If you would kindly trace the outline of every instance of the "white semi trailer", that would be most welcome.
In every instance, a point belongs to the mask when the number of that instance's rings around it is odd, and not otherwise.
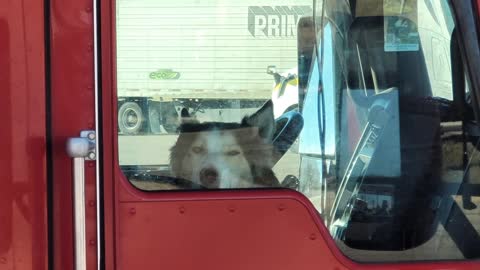
[[[118,119],[119,131],[124,134],[153,133],[175,132],[178,124],[178,117],[182,108],[186,108],[192,113],[211,109],[256,108],[267,99],[271,98],[274,80],[266,71],[268,66],[275,66],[279,72],[296,68],[297,62],[297,22],[303,16],[310,16],[312,12],[311,1],[304,0],[300,1],[263,1],[259,6],[258,1],[182,0],[180,4],[174,1],[134,0],[118,0],[117,5],[117,67]]]

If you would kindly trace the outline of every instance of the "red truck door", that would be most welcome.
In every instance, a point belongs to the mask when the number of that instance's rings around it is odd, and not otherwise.
[[[244,75],[249,66],[261,61],[266,67],[275,56],[282,70],[289,70],[297,65],[296,36],[291,34],[301,16],[317,16],[311,1],[294,1],[284,5],[278,2],[211,1],[212,5],[199,1],[168,2],[162,1],[26,1],[9,1],[6,8],[0,8],[0,36],[9,43],[0,43],[0,54],[9,60],[1,69],[2,84],[7,85],[6,96],[0,100],[0,111],[6,118],[6,132],[0,133],[0,144],[10,160],[1,160],[2,188],[0,192],[0,269],[19,269],[221,269],[479,269],[475,247],[467,246],[470,257],[460,252],[470,241],[451,244],[458,262],[450,257],[441,262],[410,250],[379,250],[360,241],[350,246],[333,227],[344,228],[345,224],[326,224],[337,218],[329,212],[334,199],[326,193],[332,185],[324,176],[329,172],[314,154],[299,156],[294,144],[277,163],[275,174],[285,180],[305,177],[313,181],[300,191],[285,188],[217,189],[192,189],[192,182],[182,182],[166,174],[170,147],[176,142],[177,135],[169,129],[154,129],[161,134],[142,133],[132,136],[118,131],[119,88],[131,82],[133,92],[149,87],[161,93],[166,87],[173,92],[182,90],[168,84],[187,77],[194,65],[202,64],[218,73],[215,78],[219,85],[239,84],[252,79],[262,86],[274,82],[258,67],[258,73]],[[238,118],[259,108],[256,96],[228,103],[204,102],[196,95],[190,100],[182,100],[174,104],[174,110],[184,108],[207,120]],[[465,39],[464,50],[470,52],[463,58],[473,91],[480,89],[474,62],[467,59],[478,57],[478,40]],[[327,6],[349,20],[354,12],[366,12],[377,9],[356,9],[358,1],[331,1]],[[320,37],[330,34],[341,41],[343,24],[327,24]],[[259,51],[254,59],[237,60],[235,70],[229,62],[246,48]],[[156,82],[136,88],[135,83],[147,78],[157,80],[166,68],[170,81]],[[439,229],[440,237],[434,241],[433,250],[422,249],[429,254],[444,254],[437,244],[446,241],[445,232]],[[352,241],[369,233],[363,219],[358,230],[348,235]],[[213,74],[208,72],[201,74],[196,69],[190,80],[200,82]],[[462,8],[455,14],[468,17],[478,25],[478,17]],[[157,106],[171,106],[170,99],[159,99],[148,101]],[[478,230],[478,220],[475,226],[463,227],[456,234]],[[132,122],[139,121],[138,110],[130,109]],[[223,35],[223,40],[209,40],[211,32]],[[139,57],[153,66],[137,67]],[[144,44],[158,44],[160,39],[164,44],[153,50]],[[318,174],[291,175],[302,170]],[[273,51],[283,51],[282,57],[269,55]],[[238,156],[239,150],[229,151],[227,155]],[[314,91],[328,90],[327,83]],[[359,205],[368,213],[368,202]],[[271,46],[271,40],[278,41],[283,45]],[[229,91],[215,84],[220,93]],[[428,1],[416,1],[428,8]],[[471,11],[479,5],[472,0]],[[478,195],[473,195],[473,203],[478,203]],[[464,208],[460,214],[476,210]],[[194,148],[197,154],[203,152],[203,148]],[[238,86],[238,93],[249,90]],[[202,27],[211,27],[207,34]],[[162,161],[150,164],[150,159]],[[154,78],[147,76],[156,71]],[[221,50],[218,44],[226,44]]]
[[[405,262],[397,265],[391,261],[395,253],[390,254],[389,262],[382,264],[359,263],[346,256],[337,246],[323,222],[312,201],[298,192],[286,189],[238,190],[165,191],[172,188],[159,168],[133,168],[134,172],[130,173],[131,167],[122,166],[122,159],[128,158],[126,151],[149,148],[145,153],[168,156],[168,148],[158,146],[162,140],[168,140],[167,135],[155,137],[143,134],[143,140],[118,134],[117,96],[125,75],[120,75],[125,69],[134,65],[135,59],[119,58],[125,50],[149,51],[142,42],[142,30],[132,20],[151,20],[150,35],[154,35],[162,29],[173,27],[168,21],[176,17],[184,18],[185,28],[194,27],[189,21],[188,5],[169,6],[169,11],[159,11],[166,17],[161,25],[155,18],[160,4],[144,3],[147,8],[146,14],[139,15],[142,8],[135,4],[129,6],[128,12],[123,13],[119,1],[104,1],[101,5],[101,33],[100,37],[101,87],[100,109],[101,113],[101,182],[103,201],[101,220],[103,224],[102,239],[104,252],[102,260],[107,268],[128,269],[155,269],[164,267],[179,269],[205,268],[212,269],[264,269],[268,268],[283,269],[314,269],[319,268],[346,269],[441,269],[446,268],[475,269],[479,266],[476,261],[446,262]],[[187,46],[177,44],[175,39],[183,39],[187,42],[199,42],[198,49],[203,50],[200,30],[198,39],[170,32],[172,47]],[[128,36],[121,26],[130,23],[131,28],[139,31]],[[145,182],[155,185],[158,180],[169,187],[152,187]],[[209,7],[198,5],[198,13],[207,16],[212,14],[200,12]],[[263,9],[252,3],[251,10],[262,11],[275,9]],[[125,36],[138,42],[128,43],[120,38]],[[144,58],[154,58],[159,56],[145,53]],[[180,57],[173,47],[171,57]],[[223,30],[220,19],[217,26],[208,25]],[[198,24],[206,24],[203,17],[198,19]],[[148,140],[152,148],[141,145]],[[274,30],[265,30],[267,34],[275,34]],[[149,36],[152,45],[156,37]],[[229,8],[219,4],[218,8]]]

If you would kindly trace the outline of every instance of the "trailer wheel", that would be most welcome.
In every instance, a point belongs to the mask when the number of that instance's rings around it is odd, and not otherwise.
[[[141,129],[143,125],[144,119],[143,113],[141,107],[137,103],[133,102],[124,102],[121,106],[118,112],[118,124],[120,131],[126,134],[137,134]]]

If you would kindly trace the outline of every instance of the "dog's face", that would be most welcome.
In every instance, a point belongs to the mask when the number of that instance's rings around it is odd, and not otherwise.
[[[201,131],[191,135],[192,142],[181,162],[182,172],[181,177],[203,185],[209,188],[223,188],[246,187],[252,182],[253,177],[250,166],[243,149],[239,144],[239,133],[249,133],[247,132],[241,132],[236,129],[229,131],[222,131],[218,129],[214,129],[209,131]]]
[[[242,188],[262,186],[275,186],[279,184],[272,171],[272,157],[274,150],[271,143],[274,130],[273,112],[271,102],[267,102],[258,112],[251,116],[244,118],[241,123],[225,123],[211,122],[207,123],[187,122],[181,125],[179,138],[171,150],[171,168],[174,175],[191,181],[209,188]]]

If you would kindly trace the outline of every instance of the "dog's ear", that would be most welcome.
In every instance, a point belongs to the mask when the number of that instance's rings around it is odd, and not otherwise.
[[[180,114],[181,124],[195,123],[199,123],[198,122],[196,118],[191,116],[187,108],[182,108]]]
[[[244,118],[242,122],[244,124],[255,127],[258,127],[260,137],[261,137],[269,141],[273,140],[273,136],[275,131],[275,123],[273,109],[273,104],[271,100],[268,100],[259,110],[252,115]]]
[[[181,116],[182,118],[186,118],[190,117],[190,115],[188,111],[188,109],[184,108],[182,108],[181,111]]]

